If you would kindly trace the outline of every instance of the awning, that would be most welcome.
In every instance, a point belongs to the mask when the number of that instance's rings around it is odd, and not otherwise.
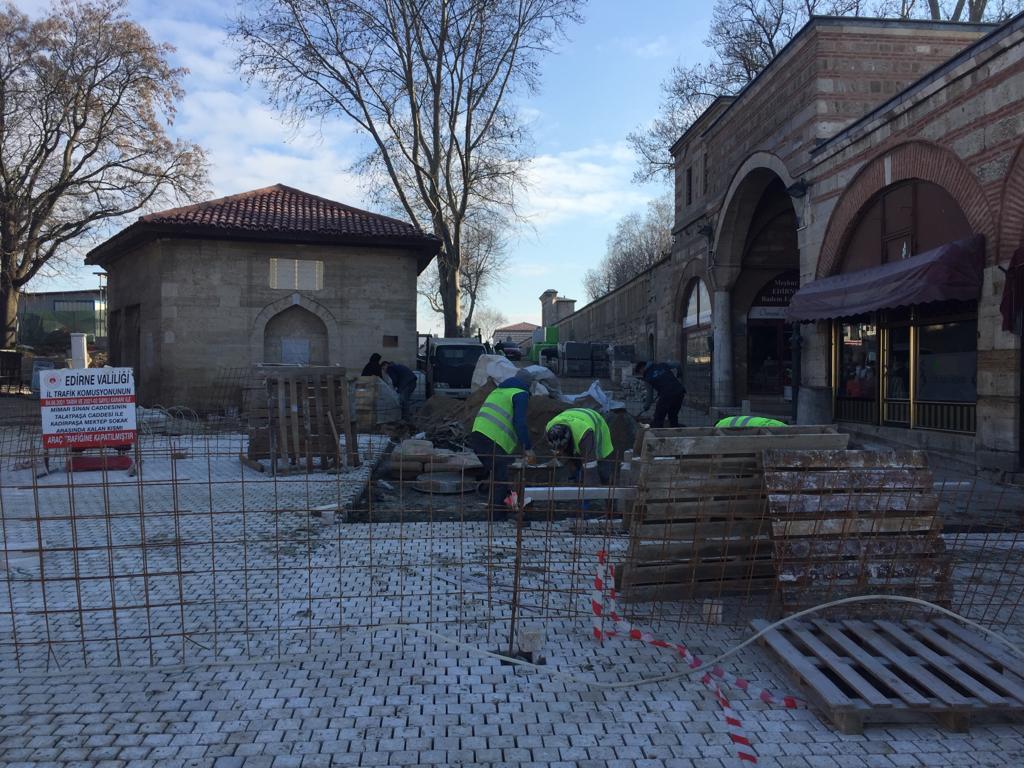
[[[877,310],[948,300],[976,300],[980,297],[984,264],[984,236],[975,235],[969,238],[949,243],[918,255],[872,268],[816,280],[797,291],[787,309],[787,319],[795,321],[806,321],[853,316]]]
[[[1006,276],[1000,308],[1003,319],[1002,328],[1006,331],[1012,331],[1021,336],[1024,324],[1024,246],[1015,252],[1006,271]]]

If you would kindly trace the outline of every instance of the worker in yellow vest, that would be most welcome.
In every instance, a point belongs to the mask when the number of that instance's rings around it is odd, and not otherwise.
[[[786,423],[778,420],[764,417],[748,416],[732,416],[720,420],[716,423],[715,427],[728,427],[732,428],[739,427],[783,427],[788,426]]]
[[[509,469],[522,450],[528,463],[534,463],[535,459],[527,424],[527,411],[530,393],[528,385],[520,378],[514,377],[504,381],[490,393],[482,405],[474,421],[469,439],[469,447],[476,453],[492,481],[493,496],[489,499],[493,506],[494,499],[503,499],[505,508],[495,513],[495,519],[505,518],[514,502],[508,482]]]
[[[584,485],[592,486],[598,483],[607,484],[611,478],[611,463],[608,459],[614,451],[609,427],[601,414],[591,409],[581,408],[571,408],[555,416],[546,424],[546,440],[557,455],[567,456],[577,464],[577,477],[581,477]]]

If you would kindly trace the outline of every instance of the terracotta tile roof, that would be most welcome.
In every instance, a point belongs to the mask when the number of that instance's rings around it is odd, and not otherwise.
[[[440,248],[440,240],[409,223],[342,204],[279,183],[269,187],[145,215],[86,254],[86,263],[104,265],[144,243],[161,237],[180,238],[234,239],[296,243],[403,248],[416,255],[419,273],[427,267]]]
[[[279,184],[268,187],[143,216],[139,220],[151,224],[194,226],[235,231],[264,232],[372,237],[422,237],[423,233],[413,225],[396,219],[362,210]]]
[[[511,325],[510,325],[495,329],[495,332],[504,331],[533,331],[540,327],[540,326],[527,322],[521,322]]]

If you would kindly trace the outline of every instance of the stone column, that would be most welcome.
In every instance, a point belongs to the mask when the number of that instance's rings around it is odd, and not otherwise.
[[[733,357],[731,311],[731,296],[728,290],[714,292],[712,302],[712,323],[714,348],[712,355],[712,405],[720,407],[734,406]]]

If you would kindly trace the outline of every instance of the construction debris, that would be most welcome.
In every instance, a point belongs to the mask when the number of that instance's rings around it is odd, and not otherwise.
[[[385,471],[389,478],[401,480],[415,480],[429,484],[431,475],[453,475],[457,477],[468,475],[475,479],[484,466],[472,451],[457,452],[449,449],[435,447],[430,440],[418,439],[409,439],[402,442],[392,453]],[[454,491],[432,491],[436,492],[456,492]]]

